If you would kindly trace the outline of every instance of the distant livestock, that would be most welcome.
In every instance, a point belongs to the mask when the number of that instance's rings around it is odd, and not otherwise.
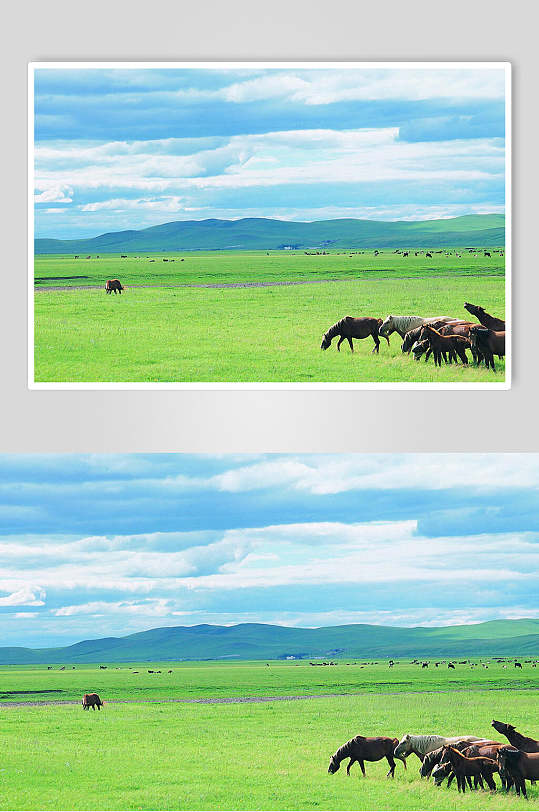
[[[91,694],[84,694],[82,702],[83,709],[89,709],[91,706],[94,711],[96,706],[99,711],[103,703],[98,694],[93,693]]]
[[[113,280],[107,280],[106,282],[105,289],[107,294],[111,294],[114,290],[114,294],[118,293],[120,294],[124,289],[122,285],[119,280],[115,279]]]
[[[371,352],[379,352],[379,329],[383,320],[371,317],[355,318],[350,316],[346,316],[330,327],[324,335],[321,345],[322,350],[328,349],[331,344],[334,337],[338,335],[339,339],[336,350],[340,351],[340,345],[346,339],[349,343],[351,351],[354,352],[352,338],[363,339],[369,336],[372,336],[375,346]],[[385,336],[386,339],[389,346],[389,339]]]
[[[390,767],[387,776],[394,777],[395,764],[394,757],[399,758],[403,763],[406,770],[406,764],[404,759],[394,755],[394,750],[399,739],[386,737],[364,737],[359,735],[348,741],[331,756],[328,773],[333,774],[339,770],[341,761],[346,758],[350,759],[347,768],[347,775],[350,775],[350,768],[357,761],[365,778],[364,761],[374,762],[386,758]]]

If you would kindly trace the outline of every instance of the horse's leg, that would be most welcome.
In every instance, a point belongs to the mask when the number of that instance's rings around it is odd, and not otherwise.
[[[372,351],[372,353],[378,353],[380,344],[378,337],[375,333],[372,333],[373,340],[375,344],[375,346]]]
[[[352,354],[354,351],[352,339],[350,336],[347,336],[347,339],[349,343]]]
[[[387,754],[386,758],[390,767],[390,769],[386,776],[387,777],[392,776],[390,777],[394,778],[395,764],[392,754]]]
[[[340,351],[340,346],[344,339],[344,336],[340,336],[337,346],[337,351]]]
[[[350,770],[351,766],[355,763],[356,759],[353,757],[351,757],[348,763],[346,770],[347,776],[350,776]]]
[[[496,789],[496,784],[491,774],[485,773],[484,776],[486,782],[490,790],[495,791]]]
[[[360,759],[358,759],[358,762],[360,766],[363,776],[364,777],[366,777],[365,769],[364,765],[364,761]]]

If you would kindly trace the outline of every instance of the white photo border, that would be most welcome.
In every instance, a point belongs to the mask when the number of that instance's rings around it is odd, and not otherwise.
[[[345,61],[324,60],[320,61],[170,61],[133,62],[129,61],[61,62],[29,62],[28,67],[28,377],[27,381],[29,390],[253,390],[496,390],[511,389],[512,377],[512,181],[512,63],[506,60],[496,61]],[[321,382],[315,383],[279,382],[35,382],[34,377],[34,133],[34,76],[36,70],[53,69],[77,70],[92,69],[177,69],[218,70],[263,69],[403,69],[503,69],[505,75],[505,290],[507,331],[505,377],[503,382],[477,382]]]

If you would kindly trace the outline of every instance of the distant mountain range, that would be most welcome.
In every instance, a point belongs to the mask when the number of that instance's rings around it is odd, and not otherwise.
[[[359,624],[309,629],[260,624],[242,624],[231,626],[200,625],[189,627],[171,627],[159,628],[118,638],[114,637],[83,641],[67,647],[44,649],[13,647],[0,647],[0,664],[27,664],[202,660],[314,658],[318,657],[331,658],[348,657],[363,658],[418,657],[539,656],[539,619],[515,620],[498,620],[477,624],[443,627],[424,627],[404,628]]]
[[[344,219],[309,222],[299,222],[260,218],[229,220],[176,221],[143,229],[114,232],[87,239],[65,240],[39,238],[35,240],[35,254],[75,254],[207,250],[273,250],[291,248],[306,250],[310,248],[327,249],[407,248],[445,246],[503,246],[505,242],[505,216],[500,214],[470,215],[447,219],[396,222]]]

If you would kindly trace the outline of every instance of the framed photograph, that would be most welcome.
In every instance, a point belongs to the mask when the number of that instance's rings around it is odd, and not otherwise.
[[[511,71],[509,62],[97,63],[34,63],[29,66],[29,383],[30,388],[113,388],[508,389],[511,383]]]
[[[539,718],[537,711],[539,636],[538,454],[454,454],[0,455],[4,521],[0,534],[0,711],[2,718],[2,810],[438,810],[498,812],[538,809]]]

